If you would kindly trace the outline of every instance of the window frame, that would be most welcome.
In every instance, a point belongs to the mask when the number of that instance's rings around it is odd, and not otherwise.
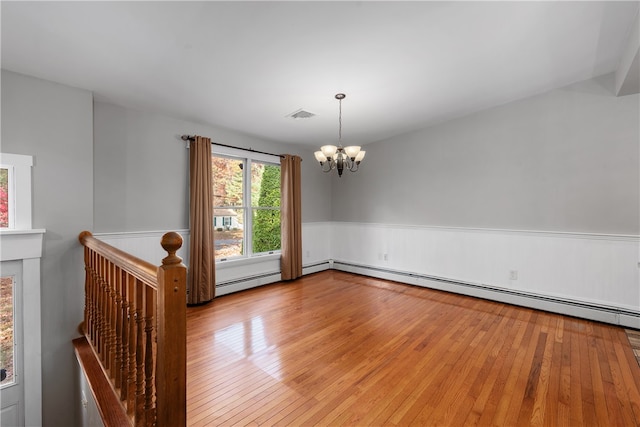
[[[0,228],[3,230],[32,230],[32,182],[31,171],[33,164],[33,156],[4,153],[0,153],[0,168],[8,169],[8,208],[9,220],[7,228]]]
[[[212,148],[211,153],[212,157],[222,157],[242,161],[243,169],[243,196],[242,205],[233,207],[226,206],[216,208],[228,208],[242,210],[243,214],[243,254],[235,256],[220,258],[214,257],[215,263],[225,263],[271,256],[275,256],[279,257],[281,253],[281,249],[270,251],[255,253],[253,251],[253,212],[254,208],[251,203],[251,170],[253,162],[281,166],[281,160],[280,156],[260,153],[223,146],[212,143]],[[277,209],[281,212],[281,206]]]

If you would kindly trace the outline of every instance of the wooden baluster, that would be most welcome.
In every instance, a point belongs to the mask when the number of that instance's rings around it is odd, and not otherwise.
[[[127,412],[129,416],[135,415],[136,381],[136,351],[135,353],[137,339],[136,336],[137,327],[136,318],[136,309],[137,305],[135,289],[136,283],[136,279],[132,276],[127,276],[127,292],[129,300],[128,323],[129,321],[128,354],[127,393],[126,399]]]
[[[156,386],[156,417],[158,424],[169,426],[186,426],[186,268],[182,263],[182,259],[175,254],[182,244],[182,237],[176,233],[167,233],[162,237],[161,245],[169,254],[162,261],[162,265],[158,269],[157,316],[158,320],[157,339]]]
[[[145,412],[146,426],[153,426],[155,422],[154,401],[153,403],[154,393],[154,353],[153,346],[155,329],[155,325],[156,295],[156,291],[151,286],[145,285],[145,407],[144,405]]]
[[[102,292],[101,296],[102,302],[102,307],[101,311],[102,315],[102,329],[100,339],[101,340],[102,358],[104,365],[107,370],[109,369],[108,363],[109,331],[109,324],[108,326],[109,318],[108,308],[109,300],[108,273],[109,263],[106,258],[102,257],[102,271],[101,275],[102,279]]]
[[[96,260],[97,256],[95,251],[91,251],[91,272],[92,276],[91,287],[91,294],[90,298],[91,302],[90,313],[90,338],[91,344],[95,346],[96,339],[97,333],[97,290],[98,284],[96,266]]]
[[[98,301],[98,331],[96,339],[96,349],[102,362],[104,363],[104,344],[105,322],[105,291],[104,268],[106,260],[100,255],[98,259],[98,278],[99,282]]]
[[[116,320],[115,329],[115,355],[114,362],[115,386],[117,389],[122,387],[122,342],[124,315],[122,307],[123,307],[122,298],[122,272],[120,268],[116,266],[115,269],[114,281],[115,293],[115,322]]]
[[[94,298],[95,276],[95,272],[93,263],[94,255],[94,251],[86,247],[85,248],[86,252],[87,280],[87,293],[86,297],[87,301],[87,305],[86,334],[90,342],[93,342],[94,336],[95,321],[94,319],[95,313],[94,306],[95,302]]]
[[[92,254],[92,273],[93,277],[92,286],[92,294],[91,298],[92,300],[91,315],[92,319],[91,332],[91,343],[96,349],[98,337],[99,319],[98,321],[99,313],[99,282],[100,284],[98,273],[98,256],[95,250]]]
[[[103,358],[106,369],[108,373],[111,367],[110,362],[111,340],[111,315],[110,311],[111,297],[111,293],[109,281],[109,273],[111,266],[110,262],[105,259],[104,280],[104,326],[103,337],[104,341],[103,354]]]
[[[122,295],[121,318],[122,322],[121,327],[121,338],[122,346],[121,353],[120,376],[121,381],[120,392],[120,400],[126,403],[127,397],[128,364],[129,358],[129,298],[127,288],[128,275],[123,269],[121,272],[121,291]]]
[[[136,360],[136,376],[135,409],[135,426],[145,426],[144,417],[144,350],[143,309],[144,303],[143,298],[144,284],[137,279],[135,284],[136,302],[136,344],[135,348]]]
[[[99,328],[100,323],[99,316],[99,290],[100,286],[99,269],[99,258],[98,254],[94,252],[93,257],[93,271],[94,275],[93,292],[93,328],[93,334],[91,338],[91,343],[97,353],[98,352]]]
[[[89,298],[90,293],[89,290],[91,278],[89,263],[90,251],[88,247],[84,247],[84,255],[85,277],[85,291],[84,314],[84,319],[82,323],[79,328],[80,333],[86,335],[88,330],[89,322],[89,305],[90,307]]]
[[[111,378],[113,378],[115,383],[116,372],[118,368],[115,362],[117,349],[117,333],[116,329],[117,319],[117,305],[116,282],[116,266],[110,262],[109,265],[108,275],[109,299],[109,353],[108,351],[109,359],[109,369]]]

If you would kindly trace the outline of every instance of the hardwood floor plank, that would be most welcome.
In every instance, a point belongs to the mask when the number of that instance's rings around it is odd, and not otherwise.
[[[474,425],[640,425],[640,369],[623,330],[613,326],[336,271],[329,271],[303,277],[291,283],[279,283],[217,298],[209,305],[188,308],[187,422],[190,426],[275,425],[365,426],[370,425],[436,425],[441,426]]]
[[[508,366],[498,372],[498,377],[487,397],[487,402],[481,412],[479,423],[483,425],[491,423],[492,418],[495,425],[515,425],[522,402],[525,391],[526,379],[533,356],[533,348],[529,343],[536,342],[540,326],[536,324],[538,313],[532,312],[527,322],[519,326],[525,330],[520,345],[516,347],[512,344],[512,352]]]
[[[501,373],[510,371],[516,353],[516,349],[519,348],[527,328],[526,329],[527,321],[532,312],[522,311],[517,314],[514,322],[509,329],[507,337],[500,353],[493,359],[488,359],[482,367],[479,375],[476,380],[471,386],[469,394],[474,401],[468,416],[465,422],[468,425],[475,425],[479,423],[480,418],[484,413],[489,418],[494,416],[495,405],[492,405],[493,410],[484,410],[495,387],[500,388],[503,380],[499,378]]]

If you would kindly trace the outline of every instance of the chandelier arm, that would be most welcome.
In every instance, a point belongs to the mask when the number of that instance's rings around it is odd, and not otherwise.
[[[352,161],[350,157],[346,156],[345,159],[345,168],[350,170],[351,169],[354,162]]]
[[[321,164],[321,170],[326,173],[330,172],[333,169],[331,161],[326,161],[322,163]]]

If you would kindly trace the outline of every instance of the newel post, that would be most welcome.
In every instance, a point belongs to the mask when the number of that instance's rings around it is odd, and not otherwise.
[[[177,250],[182,246],[182,238],[178,233],[170,232],[163,236],[161,242],[162,247],[168,252],[168,256],[162,260],[162,265],[158,268],[157,337],[156,396],[157,426],[186,426],[186,279],[187,269],[181,258],[176,255]]]

